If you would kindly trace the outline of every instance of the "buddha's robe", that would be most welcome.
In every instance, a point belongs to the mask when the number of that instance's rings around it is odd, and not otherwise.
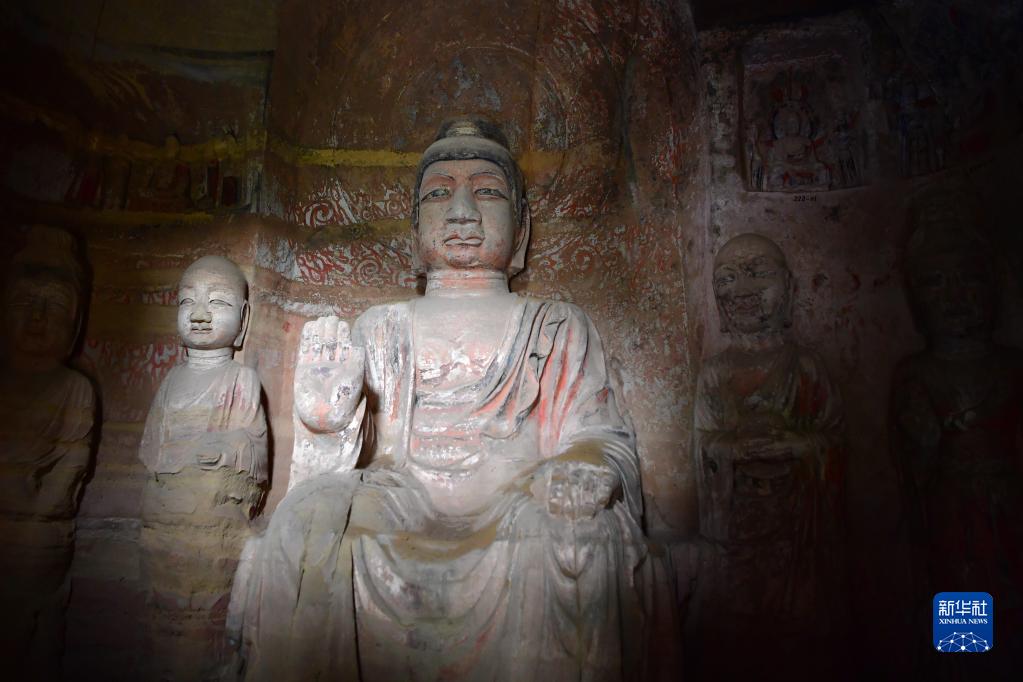
[[[143,490],[141,539],[143,579],[149,591],[150,634],[153,646],[152,675],[164,679],[207,679],[226,659],[222,635],[233,577],[244,544],[250,533],[249,518],[258,508],[266,489],[267,471],[266,423],[261,403],[261,387],[255,371],[232,360],[220,366],[199,371],[185,364],[174,367],[160,386],[149,413],[139,455],[150,473]]]
[[[10,674],[31,676],[36,679],[49,679],[58,675],[63,636],[63,615],[69,594],[68,572],[74,549],[74,518],[81,488],[89,463],[95,412],[95,393],[89,381],[76,371],[62,368],[21,381],[9,372],[0,385],[0,576],[0,596],[5,609],[0,630],[0,652]]]
[[[366,349],[365,392],[369,405],[363,454],[369,468],[315,474],[288,491],[252,559],[247,591],[231,609],[244,615],[241,629],[250,680],[364,679],[485,680],[633,678],[641,673],[641,653],[648,625],[650,563],[639,524],[641,503],[634,435],[615,404],[598,335],[584,312],[569,304],[520,299],[508,320],[504,337],[480,382],[443,392],[430,391],[415,363],[416,302],[372,307],[353,326],[353,343]],[[528,493],[533,473],[574,446],[590,460],[608,464],[621,479],[621,495],[592,519],[571,520],[551,515]]]
[[[795,642],[823,633],[831,603],[838,595],[839,581],[835,543],[841,516],[842,467],[840,441],[842,414],[840,399],[819,356],[790,342],[751,363],[730,349],[706,361],[699,375],[695,412],[694,452],[698,484],[701,535],[706,542],[692,608],[693,626],[713,645],[739,633],[774,643],[769,634],[792,635]],[[803,457],[752,459],[729,445],[743,427],[756,423],[769,423],[802,439],[809,451]]]

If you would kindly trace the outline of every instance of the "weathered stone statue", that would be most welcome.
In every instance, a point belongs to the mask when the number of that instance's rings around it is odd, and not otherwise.
[[[90,461],[96,400],[92,385],[82,374],[65,366],[76,342],[87,298],[85,269],[76,252],[71,234],[39,225],[29,232],[27,246],[14,257],[8,270],[4,303],[6,344],[0,381],[0,576],[0,600],[4,610],[0,622],[0,652],[5,676],[15,679],[58,679],[63,646],[64,614],[71,586],[68,575],[74,544],[75,517],[81,488]]]
[[[221,257],[207,255],[186,269],[179,286],[178,330],[187,355],[186,362],[173,368],[160,386],[149,413],[139,455],[149,473],[143,493],[141,533],[143,576],[149,589],[150,617],[154,679],[196,680],[214,678],[224,661],[223,632],[233,575],[249,529],[249,521],[261,506],[267,484],[267,428],[261,401],[261,387],[256,371],[233,360],[234,349],[242,345],[249,317],[246,279],[234,263]]]
[[[829,599],[834,593],[833,571],[826,560],[834,551],[834,534],[839,515],[841,453],[839,448],[842,413],[838,392],[829,380],[825,366],[817,355],[793,342],[788,332],[793,280],[782,251],[768,238],[745,233],[723,245],[714,261],[713,286],[723,329],[732,341],[725,351],[705,361],[699,375],[696,400],[694,452],[698,484],[701,535],[705,541],[689,627],[701,641],[699,653],[715,672],[751,670],[808,645],[826,632]],[[745,651],[745,657],[725,656],[726,651]],[[797,660],[805,660],[807,652],[801,651]]]
[[[928,340],[926,349],[901,361],[893,382],[891,421],[909,531],[915,546],[915,607],[928,608],[936,591],[986,591],[996,597],[997,636],[993,653],[998,658],[1008,651],[1023,652],[1023,435],[1023,355],[1017,350],[996,344],[992,338],[999,298],[991,248],[966,215],[969,202],[956,192],[934,191],[920,198],[915,214],[916,225],[906,253],[909,297],[919,327]]]
[[[538,300],[509,293],[508,277],[522,269],[530,225],[521,175],[499,131],[486,121],[468,120],[445,125],[419,163],[413,228],[418,256],[428,279],[424,298],[369,308],[351,330],[333,317],[310,322],[303,330],[295,381],[295,445],[291,484],[251,562],[247,603],[231,607],[244,613],[243,642],[250,680],[364,679],[618,679],[643,675],[641,652],[650,634],[643,601],[651,564],[640,527],[641,501],[634,435],[619,411],[609,384],[601,342],[587,315],[570,304]]]

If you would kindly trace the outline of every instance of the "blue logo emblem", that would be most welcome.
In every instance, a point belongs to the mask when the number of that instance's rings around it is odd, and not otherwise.
[[[933,617],[932,642],[937,651],[945,653],[980,653],[990,650],[994,645],[994,601],[991,595],[985,592],[940,592],[933,597]]]

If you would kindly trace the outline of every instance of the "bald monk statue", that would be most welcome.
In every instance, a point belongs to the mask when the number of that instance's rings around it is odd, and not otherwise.
[[[149,473],[143,493],[141,538],[143,578],[149,589],[150,636],[152,647],[151,676],[161,680],[202,680],[215,678],[232,657],[223,645],[223,633],[232,580],[249,528],[249,521],[260,508],[267,485],[267,428],[261,401],[261,387],[256,371],[233,360],[234,350],[242,345],[249,318],[246,280],[236,265],[225,257],[209,256],[198,259],[183,274],[179,287],[178,331],[186,352],[186,362],[173,368],[159,388],[148,415],[139,454]]]
[[[640,526],[641,500],[634,434],[616,406],[599,337],[587,315],[572,304],[539,300],[509,293],[508,278],[523,268],[530,223],[521,174],[501,133],[490,123],[473,119],[446,124],[419,163],[412,225],[416,250],[428,283],[423,298],[369,308],[350,329],[333,317],[310,322],[303,331],[295,377],[295,444],[289,489],[252,558],[247,592],[231,610],[243,612],[239,627],[249,680],[435,680],[614,680],[642,676],[649,621],[645,616],[650,560]]]
[[[826,618],[836,592],[835,541],[841,514],[841,402],[819,355],[797,344],[788,332],[794,282],[784,254],[773,241],[756,234],[742,234],[725,243],[714,260],[713,285],[723,331],[729,335],[730,347],[704,362],[699,375],[695,409],[694,457],[697,476],[701,534],[705,548],[695,593],[690,626],[701,640],[699,651],[707,670],[726,676],[761,672],[767,662],[805,661],[821,650],[819,639],[828,633]],[[745,656],[728,656],[729,651],[743,651]]]

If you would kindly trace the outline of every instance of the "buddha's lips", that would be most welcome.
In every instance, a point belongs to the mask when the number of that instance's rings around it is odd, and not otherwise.
[[[461,237],[449,237],[443,242],[447,246],[470,246],[472,247],[479,246],[483,243],[483,239],[479,237],[459,238]]]

